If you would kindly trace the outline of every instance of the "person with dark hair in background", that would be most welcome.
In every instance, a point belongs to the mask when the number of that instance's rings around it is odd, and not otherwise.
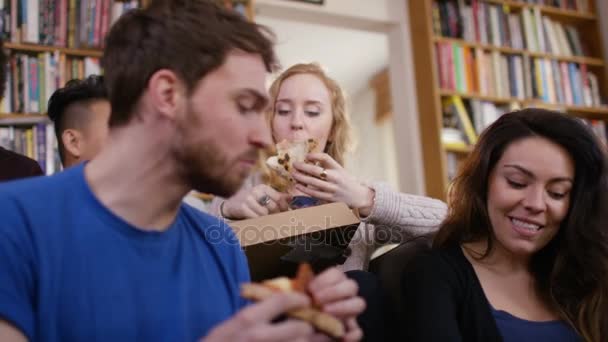
[[[607,170],[605,153],[598,140],[590,130],[575,118],[557,112],[530,108],[503,115],[483,133],[455,179],[449,195],[449,212],[434,240],[433,250],[418,255],[407,265],[402,280],[405,317],[401,317],[403,330],[409,341],[590,341],[608,341],[608,236],[606,232]]]
[[[237,191],[249,174],[260,151],[270,144],[270,132],[262,114],[268,102],[265,80],[276,64],[273,44],[266,29],[208,1],[155,0],[144,9],[129,10],[110,28],[102,61],[111,107],[110,134],[100,153],[88,163],[82,163],[50,177],[12,183],[0,190],[0,340],[8,342],[31,340],[48,341],[195,341],[203,338],[207,341],[288,341],[329,340],[326,336],[315,334],[310,324],[300,320],[276,320],[292,310],[312,305],[309,297],[295,292],[275,294],[252,305],[240,296],[240,284],[250,281],[247,260],[231,228],[224,221],[182,204],[182,197],[192,189],[226,197]],[[307,289],[320,309],[344,322],[345,341],[358,341],[362,334],[355,317],[365,308],[365,302],[357,296],[357,285],[334,267],[314,277]]]
[[[39,164],[34,160],[20,154],[7,150],[0,145],[0,182],[35,176],[39,176],[44,174]],[[6,74],[7,58],[4,52],[3,43],[2,39],[0,39],[0,99],[3,98],[6,84]]]
[[[48,103],[48,116],[54,123],[55,133],[58,143],[60,159],[64,168],[70,167],[84,161],[91,160],[102,148],[109,134],[109,119],[111,111],[108,95],[102,76],[96,75],[90,75],[85,80],[75,79],[68,81],[64,87],[57,90],[51,96]],[[190,192],[184,199],[186,203],[202,211],[207,211],[204,202]]]
[[[17,179],[44,175],[44,174],[38,162],[20,154],[6,149],[0,146],[0,182],[8,181]]]
[[[68,168],[81,162],[91,160],[101,149],[106,141],[109,134],[109,119],[111,111],[109,99],[102,75],[90,75],[85,80],[75,79],[68,81],[64,87],[55,91],[50,98],[48,104],[48,116],[54,123],[55,134],[58,142],[59,155],[64,168]],[[184,199],[186,203],[202,211],[206,211],[205,203],[190,192]]]
[[[83,80],[75,79],[68,81],[65,86],[55,91],[50,98],[48,104],[48,116],[54,123],[61,161],[65,168],[72,166],[80,162],[92,159],[100,150],[108,135],[108,123],[110,115],[110,105],[107,92],[103,80],[103,76],[92,75]]]

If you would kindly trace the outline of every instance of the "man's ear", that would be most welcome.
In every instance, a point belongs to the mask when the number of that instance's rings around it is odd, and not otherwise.
[[[61,136],[62,142],[66,152],[76,159],[80,159],[82,154],[83,144],[82,134],[80,131],[73,129],[67,129],[63,131]]]
[[[155,72],[150,79],[148,83],[148,93],[151,104],[156,110],[156,112],[170,120],[173,120],[185,102],[186,96],[186,88],[183,82],[172,70],[162,69]]]

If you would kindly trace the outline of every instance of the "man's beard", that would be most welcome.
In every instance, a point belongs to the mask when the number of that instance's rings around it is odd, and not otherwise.
[[[187,181],[191,188],[199,192],[211,194],[223,197],[230,197],[239,190],[249,173],[239,173],[233,168],[238,167],[238,158],[243,157],[249,159],[255,159],[258,154],[257,150],[253,148],[243,155],[238,157],[231,161],[227,158],[225,153],[226,149],[221,149],[221,143],[212,138],[207,138],[202,140],[197,140],[193,142],[187,139],[183,140],[177,151],[178,159]],[[200,115],[197,116],[191,103],[190,102],[187,109],[188,123],[197,126],[204,126],[204,123],[200,121]],[[182,126],[180,130],[183,137],[186,137],[192,127]]]
[[[186,172],[187,180],[195,191],[225,197],[230,197],[240,189],[247,175],[239,174],[231,168],[238,167],[238,165],[231,165],[215,141],[210,140],[193,146],[185,147],[181,161]]]

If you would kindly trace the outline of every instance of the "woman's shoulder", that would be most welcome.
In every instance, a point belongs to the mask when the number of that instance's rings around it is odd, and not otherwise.
[[[418,253],[409,261],[404,270],[404,276],[429,278],[438,280],[442,279],[443,281],[450,280],[461,283],[466,282],[470,274],[470,265],[462,253],[460,246],[452,246],[448,247],[433,248],[422,251]]]

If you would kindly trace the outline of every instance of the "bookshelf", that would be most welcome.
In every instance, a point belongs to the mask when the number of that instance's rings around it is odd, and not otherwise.
[[[4,42],[4,48],[12,51],[35,52],[53,52],[57,51],[60,53],[73,56],[92,57],[96,57],[100,58],[103,53],[101,49],[86,49],[70,48],[54,46],[32,44],[18,43]]]
[[[447,189],[456,169],[472,149],[471,132],[463,128],[463,119],[474,125],[473,134],[477,135],[499,115],[514,108],[539,107],[554,109],[586,120],[603,141],[607,141],[608,101],[607,61],[602,48],[602,33],[595,0],[409,0],[410,24],[418,93],[419,121],[422,142],[426,189],[429,196],[445,199]],[[462,141],[454,139],[454,127],[458,127]],[[445,126],[457,121],[458,126]]]
[[[0,105],[0,145],[39,161],[43,169],[48,175],[60,169],[56,151],[57,145],[52,126],[46,115],[46,105],[51,94],[72,78],[84,78],[91,74],[101,74],[100,62],[103,52],[104,38],[112,24],[123,14],[132,9],[147,6],[152,0],[80,0],[74,3],[67,0],[24,0],[19,2],[13,1],[4,1],[0,6],[0,33],[4,42],[4,49],[7,56],[7,78],[4,97]],[[232,9],[253,20],[253,0],[215,0],[217,3]]]
[[[435,36],[433,38],[435,42],[445,42],[457,44],[464,47],[481,49],[485,51],[495,51],[506,54],[521,55],[526,55],[531,57],[546,58],[562,61],[586,64],[590,66],[604,66],[604,59],[581,56],[565,56],[548,53],[527,51],[523,49],[517,49],[508,47],[496,46],[474,42],[470,42],[462,39],[448,38]]]
[[[487,0],[484,1],[492,4],[508,6],[513,9],[530,8],[536,7],[540,9],[541,13],[547,14],[557,18],[561,18],[569,21],[576,20],[596,20],[595,12],[586,12],[565,8],[541,4],[536,3],[543,3],[543,1],[527,1],[529,2],[520,1]],[[592,6],[594,4],[587,2],[588,6]],[[566,1],[559,1],[566,4]],[[546,3],[550,3],[550,1],[545,1]]]

